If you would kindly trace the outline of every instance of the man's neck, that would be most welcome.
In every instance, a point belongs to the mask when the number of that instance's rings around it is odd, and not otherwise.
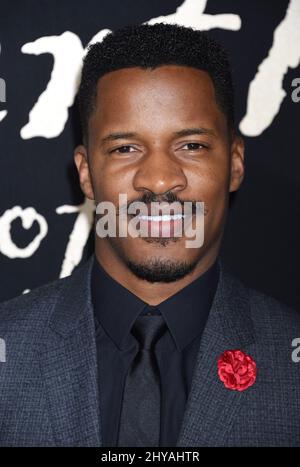
[[[155,282],[153,283],[138,277],[118,258],[113,255],[107,255],[104,249],[95,247],[95,255],[102,268],[115,280],[149,305],[157,305],[172,296],[195,280],[207,271],[214,263],[217,257],[218,252],[216,251],[214,255],[210,253],[199,260],[193,271],[182,278],[172,282]]]

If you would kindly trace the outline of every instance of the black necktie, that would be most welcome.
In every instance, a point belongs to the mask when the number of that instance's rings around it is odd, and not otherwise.
[[[140,345],[139,351],[132,363],[130,367],[126,378],[124,390],[120,424],[118,446],[137,447],[137,446],[154,447],[159,446],[160,429],[160,378],[154,351],[154,345],[166,329],[166,325],[162,316],[158,314],[148,315],[140,315],[136,320],[132,329],[132,333],[136,338]]]

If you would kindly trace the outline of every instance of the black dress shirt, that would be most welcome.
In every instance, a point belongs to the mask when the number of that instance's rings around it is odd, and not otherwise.
[[[103,446],[113,447],[118,445],[118,433],[125,379],[128,370],[139,349],[138,342],[130,331],[133,324],[140,313],[161,313],[167,325],[167,330],[156,344],[155,351],[161,378],[161,427],[160,446],[171,447],[176,445],[191,384],[193,371],[202,333],[206,322],[216,289],[219,277],[219,265],[217,261],[201,276],[166,300],[155,306],[150,306],[116,281],[106,272],[95,258],[91,278],[92,299],[95,313],[97,351],[98,359],[99,388]]]

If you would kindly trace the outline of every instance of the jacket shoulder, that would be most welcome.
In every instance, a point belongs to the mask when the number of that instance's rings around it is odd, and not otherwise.
[[[275,298],[267,294],[250,287],[248,288],[249,292],[250,302],[253,318],[264,320],[271,325],[276,327],[280,326],[283,321],[289,326],[295,326],[300,328],[300,312],[286,304]]]
[[[272,296],[262,291],[248,285],[241,279],[229,270],[227,266],[222,263],[223,272],[226,279],[226,287],[230,290],[226,292],[231,296],[242,297],[242,301],[246,300],[248,304],[248,312],[250,315],[257,333],[266,337],[271,334],[277,334],[282,335],[285,333],[292,333],[300,335],[300,310],[295,309]]]
[[[8,328],[12,329],[14,323],[17,325],[22,327],[22,323],[27,323],[31,321],[35,323],[40,323],[45,321],[61,293],[66,283],[70,281],[71,276],[68,277],[54,280],[36,288],[27,293],[10,299],[0,303],[0,333],[4,331]]]
[[[292,339],[296,337],[300,337],[300,311],[286,304],[274,297],[252,287],[246,286],[243,281],[239,281],[247,292],[249,303],[249,307],[256,334],[256,336],[266,343],[270,338],[272,341],[277,340],[278,344],[281,340]]]
[[[85,300],[81,296],[88,286],[91,267],[93,263],[93,257],[83,264],[74,269],[71,275],[54,280],[34,289],[28,293],[19,296],[0,303],[0,338],[7,332],[11,334],[15,332],[20,335],[24,332],[29,336],[36,331],[41,332],[48,323],[51,317],[53,311],[58,303],[59,314],[63,314],[68,312],[66,303],[70,298],[75,297],[72,303],[72,309],[79,307],[78,302]]]

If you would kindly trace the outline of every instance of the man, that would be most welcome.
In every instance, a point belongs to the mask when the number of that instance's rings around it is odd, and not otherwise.
[[[300,370],[293,355],[292,341],[300,335],[300,316],[274,299],[247,287],[229,273],[218,256],[231,192],[237,191],[244,177],[244,148],[242,139],[234,132],[233,91],[229,62],[223,48],[202,32],[174,25],[158,24],[127,27],[107,35],[102,42],[92,46],[85,57],[79,95],[84,144],[75,149],[75,160],[83,193],[97,205],[94,256],[69,277],[48,284],[0,305],[0,336],[5,341],[6,361],[0,364],[0,446],[300,446]],[[120,231],[132,221],[135,202],[147,208],[135,226],[138,235],[121,235]],[[109,227],[107,236],[103,235],[103,218],[108,226],[114,215],[106,217],[101,205],[116,206],[117,232]],[[183,229],[183,219],[197,234],[203,225],[204,241],[188,247],[189,230]],[[151,208],[160,202],[163,210],[154,216]],[[191,212],[177,210],[191,204]],[[175,211],[163,214],[174,203]],[[125,207],[128,217],[122,218]]]

